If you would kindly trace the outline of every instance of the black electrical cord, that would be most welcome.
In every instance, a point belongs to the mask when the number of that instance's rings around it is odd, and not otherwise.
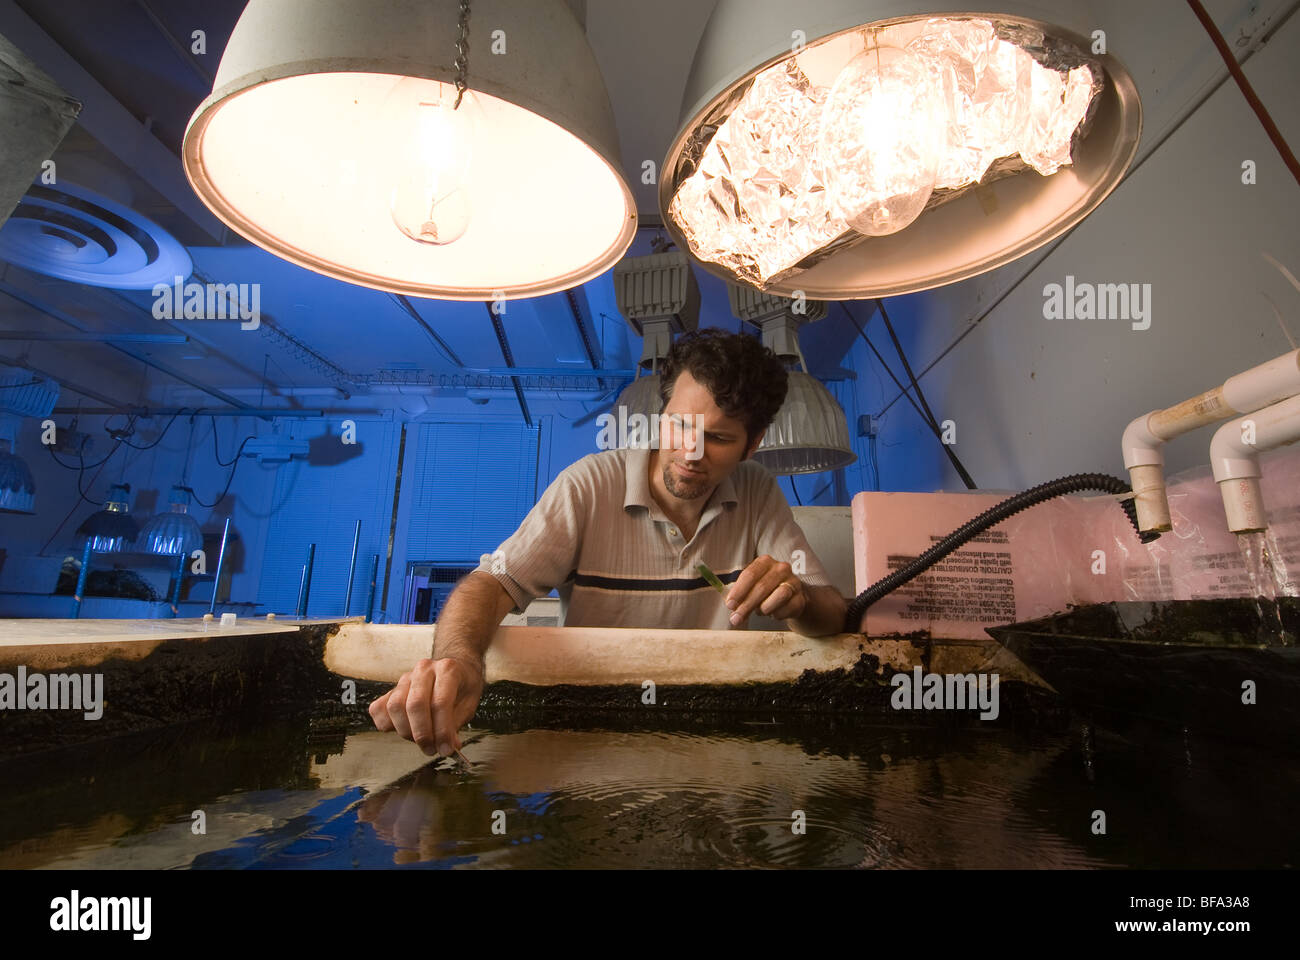
[[[795,496],[796,500],[801,507],[804,505],[795,485],[792,474],[787,477],[791,489]]]
[[[184,407],[172,416],[155,441],[144,445],[137,445],[132,443],[123,436],[118,438],[121,442],[135,450],[142,451],[148,450],[153,448],[160,444],[175,421],[184,411]],[[134,434],[134,421],[139,418],[133,416],[129,422],[128,427],[130,434]],[[111,436],[114,431],[109,431]]]
[[[212,430],[214,449],[214,456],[217,462],[221,466],[229,466],[237,462],[244,445],[251,439],[253,439],[253,435],[248,436],[239,447],[235,456],[231,461],[227,462],[221,460],[217,441],[217,423],[214,415],[210,415]]]
[[[101,461],[86,466],[84,462],[84,453],[79,453],[79,466],[74,467],[64,463],[55,455],[51,446],[43,444],[56,464],[66,469],[77,473],[77,488],[80,500],[100,508],[105,504],[100,501],[95,501],[86,495],[83,486],[84,473],[87,469],[100,468],[116,453],[122,442],[119,438],[111,450]],[[93,484],[98,475],[90,481]]]
[[[883,300],[877,300],[877,306],[911,385],[933,429],[938,430],[939,425],[912,370],[886,310]],[[943,444],[946,454],[969,490],[977,489],[977,485],[962,463],[951,450],[951,445]]]
[[[921,554],[913,562],[876,582],[861,593],[849,604],[843,632],[860,633],[862,616],[872,604],[913,579],[987,529],[1023,510],[1061,495],[1086,490],[1098,490],[1112,494],[1131,494],[1131,485],[1113,476],[1095,473],[1069,476],[1048,482],[1014,495],[975,517]],[[1138,528],[1135,508],[1132,499],[1126,499],[1120,503],[1141,542],[1148,543],[1158,538],[1159,533],[1142,533]]]
[[[222,493],[211,503],[204,502],[191,490],[191,494],[197,504],[210,509],[218,505],[226,496],[231,486],[239,464],[243,449],[250,440],[254,439],[254,435],[247,436],[240,444],[232,460],[228,462],[223,462],[220,457],[217,442],[215,416],[211,416],[214,442],[214,454],[219,465],[224,466],[229,466],[233,465]]]
[[[103,464],[114,455],[122,441],[118,439],[113,448],[101,461],[87,465],[84,464],[84,454],[79,454],[82,464],[79,466],[72,466],[64,463],[54,454],[52,445],[42,444],[47,450],[56,463],[65,469],[79,472],[83,472],[87,469],[92,469]]]
[[[81,500],[77,500],[51,535],[43,545],[38,553],[38,556],[43,555],[50,545],[79,507]],[[112,454],[111,452],[108,457],[104,458],[98,465],[100,469],[92,479],[91,484],[95,482],[104,465]],[[83,493],[80,497],[93,505],[100,505],[93,501],[86,498]],[[78,468],[67,467],[60,462],[59,466],[65,466],[66,469],[76,469]],[[80,492],[80,475],[78,481],[79,494]]]

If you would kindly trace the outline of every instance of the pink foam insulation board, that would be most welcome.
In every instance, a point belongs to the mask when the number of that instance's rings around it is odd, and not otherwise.
[[[1070,606],[1112,601],[1188,599],[1254,595],[1235,535],[1227,529],[1221,496],[1207,466],[1168,478],[1168,494],[1174,528],[1152,543],[1142,545],[1114,496],[1065,496],[1034,506],[992,527],[927,571],[873,605],[866,613],[861,628],[870,635],[924,631],[939,637],[985,639],[987,626],[1025,621],[1064,611]],[[854,497],[852,507],[857,592],[903,566],[964,523],[1008,497],[1008,492],[915,493],[865,492]],[[1270,523],[1268,536],[1283,594],[1300,594],[1300,445],[1261,455],[1262,489]]]

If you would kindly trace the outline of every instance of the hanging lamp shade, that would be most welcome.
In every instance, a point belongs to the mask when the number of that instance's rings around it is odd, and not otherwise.
[[[719,0],[700,40],[684,94],[682,121],[660,172],[660,208],[668,232],[713,274],[778,295],[832,300],[874,298],[923,290],[975,276],[1021,257],[1066,232],[1099,205],[1125,174],[1137,150],[1142,115],[1135,83],[1117,58],[1106,51],[1105,17],[1081,0],[1000,0],[971,13],[921,0],[804,0],[793,18],[786,0]],[[788,22],[788,34],[771,26]]]
[[[92,552],[99,553],[121,552],[127,549],[137,538],[140,528],[138,522],[129,513],[128,501],[130,489],[127,484],[113,484],[103,508],[89,516],[76,531],[83,539],[90,538]]]
[[[787,369],[787,395],[753,457],[775,475],[814,473],[841,468],[855,462],[844,411],[821,382],[808,373],[799,342],[800,328],[825,318],[828,307],[824,301],[794,301],[757,290],[752,287],[733,283],[728,285],[728,298],[734,316],[759,330],[763,345],[789,366],[797,363],[803,369]]]
[[[249,0],[223,55],[211,95],[195,110],[182,150],[187,177],[200,197],[230,227],[272,253],[309,269],[372,288],[416,296],[466,300],[536,296],[573,287],[606,271],[629,246],[637,223],[634,202],[621,170],[616,129],[604,83],[582,27],[562,0],[471,0],[466,94],[455,108],[460,3],[447,0]]]
[[[660,390],[661,376],[657,374],[647,374],[634,379],[619,395],[615,409],[622,408],[626,410],[627,415],[640,414],[648,417],[662,412],[663,405]]]
[[[203,536],[198,524],[188,512],[191,495],[189,489],[180,485],[174,485],[169,496],[170,509],[151,518],[144,526],[137,539],[138,548],[146,552],[164,555],[189,555],[203,547]]]
[[[33,507],[35,488],[34,478],[26,462],[15,454],[0,448],[0,512],[6,512],[30,514],[35,512]]]
[[[611,410],[609,427],[616,442],[611,446],[622,447],[641,447],[658,448],[660,437],[660,425],[657,415],[662,412],[663,404],[659,389],[661,381],[660,374],[648,374],[636,378],[623,389]]]
[[[856,459],[850,440],[844,411],[822,383],[806,372],[791,370],[788,374],[788,387],[786,399],[752,457],[775,475],[805,474],[833,470],[852,464]]]

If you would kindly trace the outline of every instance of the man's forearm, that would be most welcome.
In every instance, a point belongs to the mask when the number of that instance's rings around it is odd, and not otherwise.
[[[455,588],[438,618],[435,633],[434,659],[452,658],[474,664],[482,671],[484,655],[504,615],[511,608],[504,605],[511,602],[501,585],[488,574],[476,572],[471,574]]]
[[[801,617],[787,621],[787,625],[794,631],[806,636],[822,636],[843,632],[847,608],[844,599],[833,585],[832,586],[805,587],[808,599],[807,604]]]

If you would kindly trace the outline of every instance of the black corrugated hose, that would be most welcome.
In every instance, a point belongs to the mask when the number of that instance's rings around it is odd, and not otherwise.
[[[875,602],[919,575],[982,532],[1017,513],[1058,496],[1085,490],[1098,490],[1111,494],[1131,493],[1130,484],[1110,475],[1093,473],[1068,476],[1042,484],[1012,496],[972,519],[924,552],[907,566],[885,577],[866,589],[849,604],[844,631],[850,633],[860,632],[862,615]],[[1142,543],[1147,543],[1158,538],[1159,533],[1143,533],[1138,529],[1134,502],[1130,498],[1120,504]]]

